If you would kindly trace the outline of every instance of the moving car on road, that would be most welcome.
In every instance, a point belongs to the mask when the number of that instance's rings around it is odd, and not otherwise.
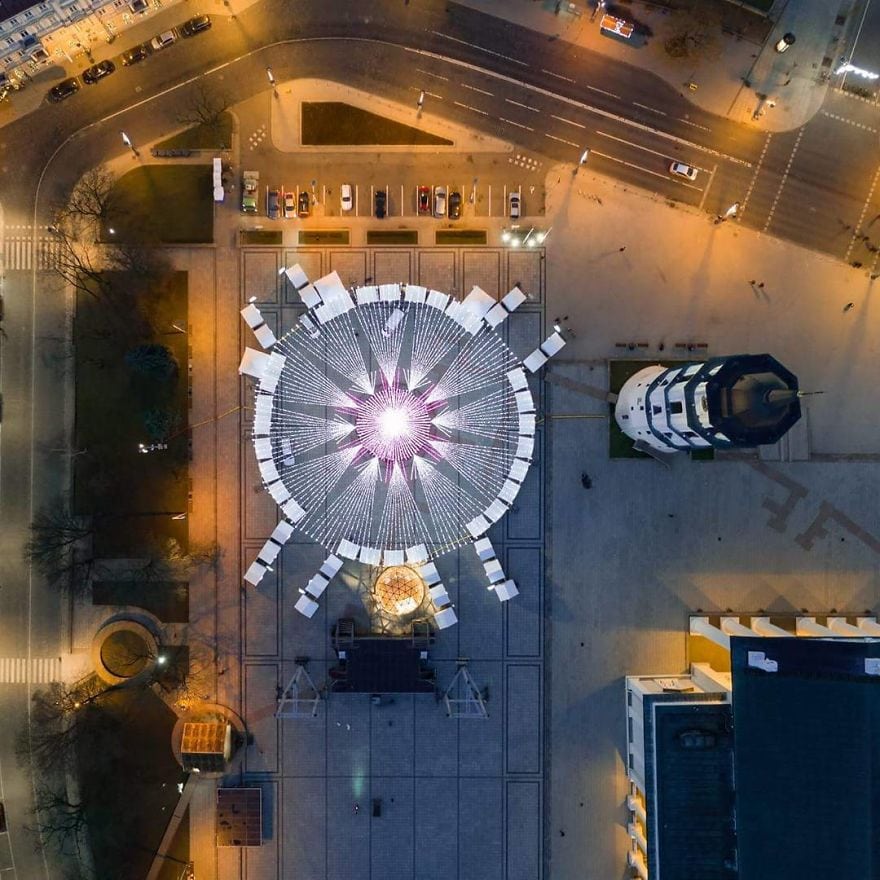
[[[461,214],[462,198],[460,192],[450,192],[448,200],[448,216],[450,220],[455,220],[460,218]]]
[[[104,60],[94,65],[83,72],[82,77],[83,81],[87,84],[94,84],[115,72],[116,68],[112,61],[108,60]]]
[[[294,192],[288,191],[284,193],[283,200],[283,215],[284,219],[291,219],[297,217],[296,204],[296,196]]]
[[[198,15],[188,20],[181,26],[180,30],[182,37],[190,37],[211,28],[211,18],[207,15]]]
[[[149,47],[145,44],[140,44],[124,52],[121,57],[121,63],[126,67],[146,59],[149,54]]]
[[[383,219],[386,217],[387,209],[387,193],[383,190],[377,190],[375,193],[375,216],[379,219]]]
[[[270,219],[278,219],[280,214],[280,191],[277,189],[272,189],[267,191],[267,217]]]
[[[50,90],[48,94],[48,99],[53,102],[57,103],[69,97],[79,91],[80,85],[78,81],[74,76],[59,83]]]
[[[446,203],[447,195],[445,187],[439,186],[434,186],[434,215],[437,217],[446,217]]]
[[[351,211],[353,206],[352,188],[350,184],[342,184],[341,189],[341,211],[346,212]]]
[[[695,180],[698,174],[698,169],[692,166],[676,161],[670,162],[669,170],[670,174],[677,176],[683,177],[691,181]]]
[[[172,29],[155,36],[150,43],[152,49],[157,51],[165,48],[171,45],[177,41],[178,37],[176,30]]]
[[[508,202],[509,216],[512,219],[518,219],[521,215],[521,198],[519,192],[509,192]]]
[[[300,217],[308,217],[310,214],[310,199],[307,191],[302,191],[299,196],[298,213]]]
[[[419,186],[417,195],[418,211],[418,215],[431,215],[431,191],[429,186]]]

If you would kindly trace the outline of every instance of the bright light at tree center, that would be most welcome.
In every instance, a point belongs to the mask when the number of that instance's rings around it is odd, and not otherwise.
[[[382,412],[379,417],[378,424],[380,433],[385,441],[392,441],[397,438],[407,436],[411,431],[410,421],[406,411],[401,409],[389,408]]]
[[[358,408],[356,420],[356,430],[360,443],[367,452],[385,461],[405,461],[426,450],[431,437],[431,418],[428,408],[421,398],[399,385],[395,384],[379,389],[372,395],[363,400]]]

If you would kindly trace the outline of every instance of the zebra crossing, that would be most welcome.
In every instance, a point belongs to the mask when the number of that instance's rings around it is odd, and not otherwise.
[[[61,680],[61,658],[32,658],[20,658],[0,658],[0,683],[16,684],[27,683],[46,683],[57,682]]]
[[[39,270],[51,270],[60,251],[60,244],[57,238],[49,233],[49,226],[36,226],[36,241],[33,233],[34,227],[29,224],[6,225],[0,232],[0,270],[32,270],[35,266]]]

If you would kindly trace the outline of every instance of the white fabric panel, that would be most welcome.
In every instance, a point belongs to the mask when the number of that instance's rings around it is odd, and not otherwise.
[[[429,589],[429,595],[433,603],[438,609],[450,604],[450,599],[444,585],[443,584],[439,584]]]
[[[320,335],[320,331],[307,315],[302,315],[298,321],[312,338],[316,338]]]
[[[490,539],[487,537],[482,537],[474,542],[474,549],[481,561],[485,561],[492,558],[496,557],[496,553]]]
[[[489,506],[486,510],[484,515],[492,523],[496,522],[506,513],[508,508],[505,506],[503,502],[496,498]]]
[[[244,575],[244,580],[253,586],[257,586],[261,581],[267,570],[266,566],[257,560],[255,560],[249,567]]]
[[[254,440],[254,445],[255,451],[258,461],[264,461],[272,458],[271,440],[267,437],[265,438],[258,438]]]
[[[281,505],[291,497],[291,493],[284,484],[284,483],[279,480],[271,485],[268,491],[277,504]]]
[[[257,412],[254,419],[253,432],[255,436],[260,435],[268,435],[270,430],[271,418],[271,412],[267,413],[261,413]]]
[[[360,548],[359,545],[345,539],[342,539],[336,551],[339,556],[353,560],[357,559]]]
[[[501,602],[507,601],[520,593],[514,581],[509,579],[495,587],[495,592]]]
[[[253,329],[264,323],[261,313],[255,304],[249,303],[246,307],[240,310],[241,315],[249,327]]]
[[[499,496],[501,499],[509,504],[513,503],[521,486],[512,480],[508,479],[504,484],[499,492]]]
[[[475,285],[463,301],[462,305],[467,310],[478,318],[482,319],[495,304],[495,300],[488,294],[478,286]]]
[[[313,286],[308,283],[306,286],[298,290],[299,295],[304,304],[310,309],[312,309],[321,304],[322,301],[320,296]]]
[[[381,551],[377,548],[362,546],[359,555],[359,559],[366,564],[373,566],[379,566],[381,562]]]
[[[483,535],[488,529],[490,524],[483,515],[479,515],[467,524],[467,528],[472,537],[477,538]]]
[[[309,282],[308,278],[300,264],[296,263],[291,267],[285,269],[285,275],[296,290],[299,290],[308,284]]]
[[[426,546],[423,544],[422,544],[409,547],[405,550],[407,562],[411,564],[418,564],[424,562],[428,559],[428,554]]]
[[[286,518],[292,522],[295,523],[299,522],[305,515],[305,511],[292,497],[282,504],[282,510]]]
[[[559,332],[555,332],[545,340],[540,347],[543,352],[548,356],[548,358],[553,356],[565,346],[566,342]]]
[[[444,312],[446,308],[450,298],[447,294],[434,290],[428,292],[427,301],[427,305]]]
[[[257,340],[264,349],[269,349],[277,342],[277,338],[271,329],[265,323],[263,325],[254,329],[254,334]]]
[[[506,375],[514,391],[516,392],[524,390],[528,390],[528,382],[525,374],[522,368],[518,367],[507,372]]]
[[[548,358],[540,348],[536,348],[523,362],[523,365],[529,372],[534,373],[547,362]]]
[[[259,389],[266,394],[272,394],[275,392],[279,380],[278,377],[272,375],[267,372],[260,381]]]
[[[435,565],[429,562],[419,568],[419,574],[428,586],[431,586],[440,582],[441,580],[439,573]]]
[[[271,540],[267,540],[261,549],[258,554],[258,559],[268,566],[271,566],[280,552],[281,548],[278,544]]]
[[[486,576],[491,584],[495,584],[506,579],[501,565],[496,558],[484,562],[484,568]]]
[[[471,313],[465,310],[462,310],[462,315],[463,319],[462,324],[471,335],[475,335],[482,329],[483,325],[482,319]]]
[[[362,305],[377,302],[379,298],[378,287],[374,286],[364,286],[356,288],[356,297],[358,305]]]
[[[521,414],[519,416],[519,431],[521,435],[530,436],[534,435],[536,428],[536,418],[534,414]]]
[[[521,391],[516,392],[515,396],[517,411],[521,413],[535,412],[535,406],[530,390],[526,389]]]
[[[323,562],[319,570],[320,574],[324,575],[328,580],[333,578],[341,568],[343,564],[343,560],[334,554],[330,554]]]
[[[265,483],[269,484],[273,483],[279,479],[279,474],[273,459],[269,459],[259,462],[259,469],[262,477]]]
[[[508,317],[508,313],[500,303],[492,307],[485,316],[485,320],[490,327],[494,329],[504,321]]]
[[[524,480],[527,474],[529,466],[527,462],[517,458],[512,462],[509,474],[509,478],[520,483]]]
[[[405,312],[399,308],[395,308],[385,323],[383,335],[390,336],[402,322],[405,316]]]
[[[403,566],[405,559],[403,550],[386,550],[383,554],[383,564],[386,566]]]
[[[271,539],[279,544],[283,544],[287,542],[294,533],[294,528],[287,522],[282,519],[276,526],[271,535]]]
[[[400,285],[396,283],[380,285],[380,299],[384,302],[389,302],[398,301],[401,297]]]
[[[321,574],[315,574],[309,581],[305,589],[306,593],[313,597],[314,599],[318,599],[322,595],[329,583],[329,580]]]
[[[526,294],[517,286],[515,286],[502,298],[501,303],[508,312],[513,312],[527,299]]]
[[[515,457],[521,459],[531,460],[534,452],[535,441],[533,436],[520,436],[518,442]]]
[[[423,286],[407,284],[405,290],[405,300],[408,302],[424,304],[427,298],[427,289]]]
[[[457,623],[457,617],[452,607],[446,607],[439,611],[434,616],[434,620],[438,628],[442,630],[451,626]]]
[[[299,598],[295,604],[295,609],[301,614],[310,619],[312,618],[319,607],[318,603],[309,598],[307,595],[303,594]]]
[[[333,271],[312,283],[314,287],[325,302],[339,302],[349,295],[347,291],[336,271]]]
[[[245,350],[238,370],[240,374],[245,374],[253,377],[256,379],[262,379],[268,366],[270,360],[270,356],[264,353],[248,347]]]

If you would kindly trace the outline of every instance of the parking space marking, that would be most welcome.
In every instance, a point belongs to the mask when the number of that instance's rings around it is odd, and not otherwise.
[[[587,85],[586,88],[592,91],[606,95],[619,100],[620,96],[600,88]]]
[[[441,37],[468,47],[477,49],[488,54],[510,61],[524,67],[530,67],[527,63],[519,59],[507,56],[487,48],[451,36],[442,32],[434,31],[430,31],[433,35]]]
[[[561,117],[551,114],[552,118],[572,126],[582,129],[586,129],[586,126],[580,123]]]
[[[534,128],[527,126],[511,120],[507,119],[503,117],[499,117],[499,120],[520,128],[528,130],[533,132]]]
[[[577,82],[571,78],[554,72],[546,69],[541,69],[541,72],[554,77],[561,80],[571,83]]]
[[[477,92],[494,98],[494,94],[486,90],[464,83],[460,83],[461,86],[469,90]]]
[[[535,108],[514,100],[508,98],[504,98],[506,102],[511,104],[528,110],[532,112],[538,113],[542,112],[537,108]]]
[[[545,132],[545,136],[549,138],[563,143],[575,147],[579,147],[580,145],[576,143],[557,137],[551,134]]]
[[[478,108],[460,102],[454,101],[454,105],[464,108],[485,116],[489,116],[488,112],[482,110]]]

